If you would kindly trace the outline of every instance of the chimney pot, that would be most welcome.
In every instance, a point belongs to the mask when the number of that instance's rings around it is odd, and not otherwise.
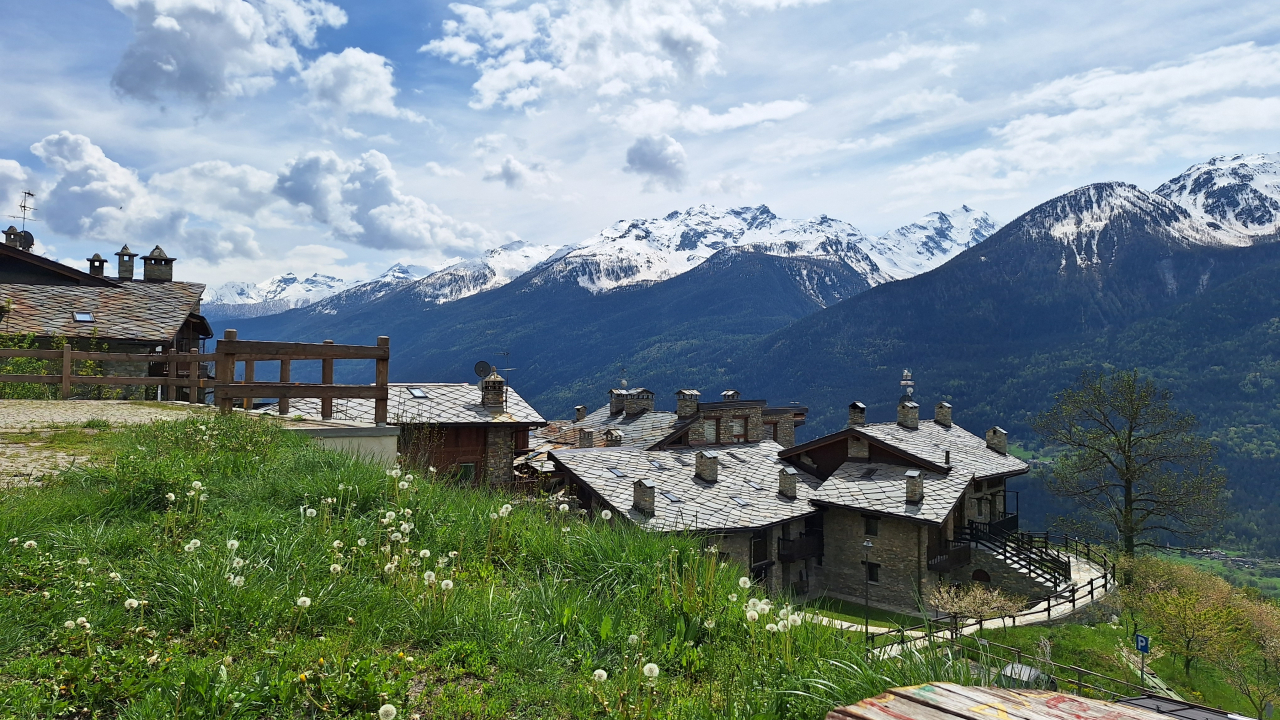
[[[718,479],[718,470],[719,466],[718,453],[714,451],[699,451],[696,456],[695,468],[696,476],[709,483],[715,483]]]
[[[722,401],[736,401],[739,399],[740,395],[739,391],[730,389],[722,392],[721,395]]]
[[[575,422],[581,422],[585,420],[587,413],[587,407],[583,405],[579,405],[574,407],[575,413]]]
[[[655,485],[653,481],[646,478],[634,481],[633,486],[633,508],[642,514],[648,517],[652,517],[655,512]]]
[[[93,256],[87,259],[89,264],[89,272],[91,276],[98,277],[104,277],[106,261],[102,258],[100,254],[96,253]]]
[[[609,391],[610,399],[610,414],[615,415],[623,412],[625,408],[625,401],[628,391],[624,389],[612,389]]]
[[[134,280],[134,259],[138,254],[131,252],[128,246],[124,245],[121,250],[115,254],[118,259],[118,268],[117,275],[120,280]]]
[[[935,415],[934,422],[939,425],[946,427],[952,427],[952,407],[950,403],[944,402],[939,402],[935,408]]]
[[[594,446],[594,431],[585,428],[579,430],[578,441],[578,448],[590,448]]]
[[[906,502],[912,504],[919,504],[923,502],[924,496],[924,485],[922,473],[918,470],[909,470],[905,472],[906,480]]]
[[[855,401],[849,405],[848,427],[862,426],[866,424],[866,406],[861,402]]]
[[[487,408],[495,408],[500,410],[505,408],[505,381],[494,369],[490,375],[481,381],[482,405]]]
[[[910,400],[906,400],[899,403],[897,424],[902,427],[910,429],[918,429],[919,417],[919,405],[915,402]]]
[[[626,393],[623,404],[624,411],[627,416],[631,416],[654,410],[654,393],[644,388],[635,388]]]
[[[173,264],[176,258],[169,258],[158,244],[149,254],[143,257],[144,267],[144,281],[151,282],[171,282],[173,278]]]
[[[685,419],[697,414],[700,392],[693,389],[683,389],[676,392],[677,404],[677,414],[678,418]]]
[[[612,428],[604,431],[605,447],[620,447],[624,438],[624,434],[619,430]]]
[[[798,471],[794,467],[786,466],[779,469],[778,475],[779,487],[778,494],[794,500],[797,496]]]
[[[993,426],[986,434],[986,447],[1001,454],[1007,454],[1007,432],[998,426]]]

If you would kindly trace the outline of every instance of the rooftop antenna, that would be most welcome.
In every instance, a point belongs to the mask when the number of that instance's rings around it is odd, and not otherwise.
[[[22,214],[19,216],[11,215],[7,216],[13,219],[20,219],[22,222],[22,230],[25,231],[25,223],[28,219],[29,214],[37,209],[29,203],[35,198],[34,193],[28,190],[23,190],[19,208]],[[35,221],[34,217],[29,219]]]
[[[915,383],[912,379],[912,372],[908,369],[904,369],[902,375],[902,379],[899,384],[904,390],[904,395],[900,398],[900,402],[912,401],[914,392]]]
[[[510,384],[511,372],[518,368],[510,367],[498,368],[498,370],[507,373],[504,385],[504,403],[507,399],[506,393],[510,388]],[[500,351],[495,354],[503,356],[503,364],[509,364],[510,351]]]

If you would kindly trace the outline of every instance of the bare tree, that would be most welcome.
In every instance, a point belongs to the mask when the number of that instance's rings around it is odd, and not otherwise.
[[[1183,537],[1198,535],[1218,527],[1225,513],[1223,494],[1225,475],[1216,464],[1213,444],[1195,433],[1196,417],[1171,407],[1172,393],[1131,370],[1109,374],[1085,373],[1075,386],[1059,392],[1051,409],[1033,419],[1032,426],[1049,444],[1063,448],[1045,482],[1049,492],[1075,501],[1083,512],[1081,529],[1118,544],[1126,555],[1132,556],[1138,547],[1151,546],[1161,532]]]

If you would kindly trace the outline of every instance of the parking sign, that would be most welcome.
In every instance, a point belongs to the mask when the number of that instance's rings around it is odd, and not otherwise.
[[[1149,637],[1137,633],[1135,636],[1136,649],[1140,652],[1145,654],[1149,652]]]

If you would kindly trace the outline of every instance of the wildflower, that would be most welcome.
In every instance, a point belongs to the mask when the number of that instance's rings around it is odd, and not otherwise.
[[[712,618],[710,618],[704,622],[704,628],[711,629],[715,627],[715,620]]]
[[[766,629],[770,632],[778,632],[778,625],[772,623],[766,624]]]
[[[513,507],[509,504],[504,504],[499,511],[500,516],[505,517],[511,513]]]
[[[393,573],[396,569],[396,563],[389,563],[384,566],[384,573],[389,574]]]
[[[433,466],[429,466],[428,470],[430,471],[428,472],[434,473],[436,472],[436,468]]]
[[[404,509],[403,511],[402,509],[402,514],[406,517],[412,517],[412,510],[408,509]]]
[[[22,544],[25,549],[36,549],[38,546],[37,542],[33,540],[29,540]]]
[[[394,511],[388,511],[385,515],[386,520],[389,522],[394,520],[396,515]]]
[[[69,620],[64,623],[64,627],[68,629],[73,629],[76,625],[75,621]]]
[[[458,555],[458,551],[450,551],[448,554],[449,558],[456,558]]]
[[[48,599],[52,596],[51,595],[48,591],[45,591],[41,593],[43,599]]]
[[[788,607],[784,607],[783,609],[779,611],[778,616],[781,620],[785,620],[789,617],[790,611]]]
[[[569,527],[562,527],[562,532],[567,533],[571,530],[570,529]]]
[[[9,543],[11,545],[16,545],[19,543],[20,539],[16,537],[12,537],[14,538],[10,538]]]
[[[345,485],[341,483],[340,483],[337,488],[340,492],[341,491],[345,490]]]
[[[309,597],[303,596],[296,599],[296,605],[301,608],[305,609],[309,607],[312,601]]]
[[[233,586],[238,587],[243,587],[246,579],[242,576],[235,576],[231,582]]]
[[[237,557],[232,559],[231,565],[234,569],[238,569],[244,565],[246,561],[242,558]]]
[[[233,539],[227,541],[226,545],[229,550],[233,552],[237,550],[240,544],[238,540]]]
[[[76,624],[82,627],[86,626],[88,623],[87,618],[81,616],[76,619]]]
[[[758,620],[759,616],[757,612],[753,610],[751,610],[746,613],[746,619],[750,622],[754,622]]]
[[[436,583],[436,574],[432,571],[426,571],[423,575],[424,581],[429,585]]]
[[[414,476],[410,474],[406,474],[404,477],[406,481],[410,481],[411,482],[414,478]]]
[[[88,565],[90,562],[88,558],[84,557],[77,558],[77,564],[84,566]]]
[[[610,520],[612,517],[612,511],[605,509],[600,514],[602,519],[606,521]]]
[[[398,488],[401,490],[407,490],[409,486],[409,482],[405,481],[400,481],[398,484]]]
[[[195,495],[195,491],[193,490],[189,490],[185,493],[187,497],[191,497]]]
[[[491,520],[495,520],[499,517],[498,513],[494,512],[490,512],[489,516]]]
[[[431,553],[428,549],[421,549],[418,554],[420,558],[424,559],[429,558]]]
[[[750,587],[751,583],[750,579],[746,577],[741,577],[738,582],[739,586],[743,589],[747,589]]]
[[[234,573],[228,573],[224,575],[224,578],[229,582],[233,581],[234,577]]]
[[[201,547],[201,541],[197,539],[192,539],[189,544],[194,548],[198,548]]]
[[[316,509],[312,508],[308,508],[306,511],[306,516],[309,518],[314,518],[317,514]]]
[[[125,600],[124,605],[127,610],[131,610],[135,609],[139,606],[139,602],[135,599],[132,598]]]
[[[608,676],[607,672],[602,669],[596,669],[593,673],[593,680],[597,682],[603,682],[607,680]]]
[[[567,512],[569,510],[569,506],[563,503],[559,505],[558,510],[563,513],[563,512]]]
[[[630,634],[627,640],[628,644],[634,645],[639,642],[639,636],[635,634]]]
[[[189,543],[188,544],[184,546],[184,551],[189,553],[194,551],[196,549],[194,545],[193,545]]]
[[[448,560],[447,558],[438,558],[436,564],[437,567],[443,567],[447,564]]]
[[[191,484],[191,488],[194,490],[200,490],[204,487],[200,481],[193,481]]]
[[[385,704],[379,708],[378,713],[379,720],[392,720],[396,717],[397,709],[392,704]]]
[[[747,608],[751,610],[758,610],[760,602],[757,598],[750,598],[747,604]]]
[[[177,499],[174,493],[170,492],[165,495],[166,501],[167,499],[169,502],[173,502]]]
[[[404,522],[399,526],[402,533],[406,533],[410,532],[413,527],[412,523]]]
[[[648,663],[643,666],[642,673],[649,678],[656,678],[660,672],[658,666],[653,663]]]
[[[364,538],[360,538],[357,542],[358,546],[363,547],[367,546],[367,540]]]
[[[802,617],[798,614],[791,614],[788,618],[788,624],[793,627],[797,627],[802,624]]]
[[[729,595],[729,601],[732,602],[736,602],[738,598],[737,594],[735,593]]]
[[[205,493],[202,493],[199,498],[201,502],[207,501],[209,496]]]
[[[400,532],[396,532],[391,534],[390,539],[394,542],[399,542],[404,538]]]
[[[453,581],[446,579],[441,582],[440,585],[441,589],[447,591],[453,589],[454,585]]]
[[[331,574],[337,574],[341,572],[342,568],[340,564],[331,564],[330,569]]]
[[[335,540],[333,543],[333,547],[336,549],[341,549],[345,546],[343,542],[339,540]]]

